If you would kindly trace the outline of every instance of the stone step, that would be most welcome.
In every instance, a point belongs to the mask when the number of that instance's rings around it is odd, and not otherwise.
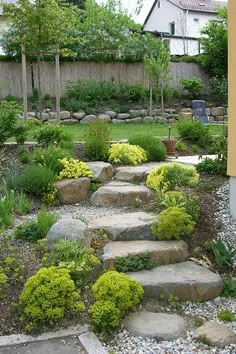
[[[103,258],[104,264],[106,268],[114,268],[115,258],[118,257],[126,257],[129,255],[140,255],[150,251],[152,260],[156,263],[157,266],[174,263],[180,262],[185,260],[188,256],[188,247],[186,241],[150,241],[145,240],[141,241],[123,241],[109,242],[104,248]]]
[[[118,167],[116,171],[115,178],[117,180],[129,182],[134,182],[138,183],[145,182],[148,174],[149,174],[152,169],[164,163],[162,162],[158,162],[154,163],[150,163],[137,166],[126,166]]]
[[[148,270],[126,273],[132,278],[139,282],[143,287],[145,291],[145,296],[148,298],[158,298],[161,294],[177,296],[180,300],[199,301],[205,301],[213,299],[220,295],[223,289],[223,282],[220,276],[201,266],[189,261],[170,265],[165,265]]]
[[[100,230],[106,233],[110,240],[115,240],[119,241],[142,240],[147,240],[151,239],[151,232],[150,228],[155,218],[155,215],[142,212],[136,212],[134,213],[130,213],[114,215],[104,217],[91,221],[88,225],[88,229],[89,233],[96,233],[96,231]]]
[[[91,204],[96,206],[111,207],[124,207],[133,206],[135,199],[139,199],[141,202],[146,203],[150,201],[154,198],[154,192],[145,186],[140,185],[136,185],[129,183],[116,181],[112,181],[98,189],[91,197],[90,200]]]
[[[142,311],[142,312],[135,313],[131,314],[124,319],[123,323],[125,329],[134,335],[140,337],[150,338],[154,338],[160,341],[170,341],[175,340],[181,337],[182,338],[186,337],[187,329],[187,324],[184,318],[176,314],[156,313]]]

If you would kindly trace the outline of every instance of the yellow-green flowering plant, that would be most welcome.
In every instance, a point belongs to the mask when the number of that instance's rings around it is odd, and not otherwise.
[[[137,165],[141,163],[146,161],[147,159],[146,151],[140,147],[135,145],[125,144],[112,144],[108,152],[109,160],[111,162],[116,164],[129,165]]]
[[[155,190],[164,192],[174,190],[178,187],[182,187],[184,186],[188,187],[193,188],[197,186],[199,182],[199,175],[194,167],[187,167],[183,165],[176,163],[163,164],[153,169],[150,173],[147,178],[147,186]]]
[[[63,169],[59,174],[57,179],[60,180],[64,178],[75,178],[86,177],[91,178],[93,177],[93,173],[89,168],[85,162],[74,159],[72,158],[69,159],[65,158],[59,160],[62,165],[63,165]]]

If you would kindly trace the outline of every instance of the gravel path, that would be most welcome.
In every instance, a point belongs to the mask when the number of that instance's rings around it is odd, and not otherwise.
[[[107,350],[115,354],[214,354],[236,354],[236,344],[222,349],[213,348],[199,342],[195,338],[195,331],[189,331],[185,339],[181,338],[175,341],[167,342],[159,342],[154,339],[136,337],[124,330],[117,333],[113,340],[107,346]],[[236,220],[233,220],[230,214],[229,205],[229,184],[226,183],[218,189],[216,193],[217,197],[215,201],[215,206],[216,210],[215,215],[221,226],[220,230],[216,237],[228,242],[231,246],[236,247]],[[179,311],[187,318],[191,318],[196,317],[205,320],[212,320],[219,321],[217,318],[217,313],[223,309],[228,309],[235,313],[236,313],[236,299],[230,298],[228,299],[220,297],[213,300],[198,304],[189,302],[182,303]],[[232,322],[224,324],[236,332],[236,322]],[[168,312],[175,312],[167,307],[165,310]]]

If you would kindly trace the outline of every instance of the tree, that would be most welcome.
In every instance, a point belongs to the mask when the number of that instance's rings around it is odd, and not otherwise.
[[[170,54],[169,50],[166,46],[163,41],[160,41],[160,48],[158,57],[150,56],[146,56],[144,60],[145,69],[148,75],[150,83],[151,83],[150,88],[151,86],[150,93],[150,113],[152,109],[152,84],[154,83],[160,88],[161,104],[162,117],[164,118],[164,81],[168,80],[168,76],[170,69]]]
[[[202,36],[200,42],[203,52],[200,62],[210,75],[212,77],[217,77],[221,78],[223,77],[227,78],[228,56],[228,45],[227,22],[227,8],[223,7],[218,10],[218,20],[211,20],[207,26],[202,30]]]
[[[66,0],[66,2],[67,2],[74,5],[80,7],[78,8],[84,9],[85,7],[86,0]]]
[[[74,26],[77,23],[76,8],[70,4],[70,6],[58,0],[18,0],[17,5],[11,4],[4,5],[4,14],[9,20],[9,30],[8,34],[14,34],[12,38],[14,44],[19,48],[22,43],[27,49],[34,50],[37,56],[38,68],[38,82],[39,96],[40,116],[42,109],[41,105],[40,72],[41,50],[50,50],[57,45],[63,44],[70,41],[68,33]]]

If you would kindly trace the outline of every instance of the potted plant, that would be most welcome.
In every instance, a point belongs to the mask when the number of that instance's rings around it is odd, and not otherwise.
[[[175,156],[176,154],[176,142],[178,142],[174,139],[171,139],[171,133],[172,127],[170,123],[168,126],[168,139],[165,139],[161,141],[165,144],[167,151],[167,155],[170,156]]]

